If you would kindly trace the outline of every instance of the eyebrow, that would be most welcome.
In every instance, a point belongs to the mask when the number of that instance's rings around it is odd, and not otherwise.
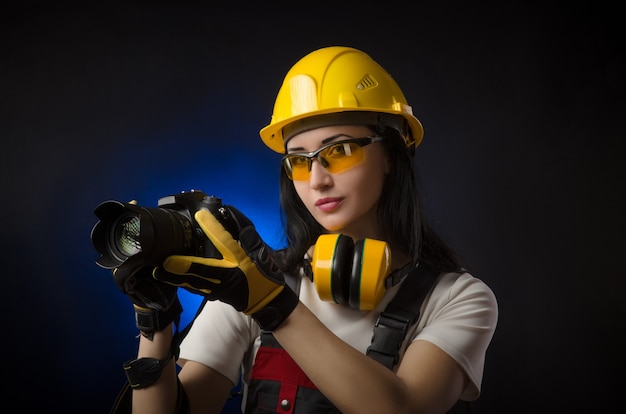
[[[340,133],[326,138],[321,141],[321,145],[320,147],[327,144],[327,143],[331,142],[340,137],[343,136],[350,138],[354,138],[344,133]],[[296,151],[300,152],[304,151],[304,147],[295,147],[293,148],[287,148],[287,151]]]

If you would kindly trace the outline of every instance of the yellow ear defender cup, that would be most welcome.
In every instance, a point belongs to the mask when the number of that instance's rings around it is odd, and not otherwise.
[[[351,238],[347,236],[339,234],[323,234],[317,239],[314,249],[312,261],[313,280],[321,300],[328,301],[333,301],[339,304],[348,304],[348,289],[349,277],[346,276],[350,272],[352,264],[353,242]]]
[[[354,248],[352,270],[350,275],[349,290],[349,306],[356,309],[367,310],[373,310],[382,298],[385,292],[385,279],[390,274],[391,258],[391,252],[386,242],[367,238],[356,241]]]
[[[324,234],[319,237],[315,244],[311,264],[314,284],[321,300],[344,304],[356,309],[365,310],[374,309],[381,299],[385,291],[385,278],[390,274],[391,258],[391,252],[386,242],[372,239],[363,239],[354,243],[350,237],[339,234]]]

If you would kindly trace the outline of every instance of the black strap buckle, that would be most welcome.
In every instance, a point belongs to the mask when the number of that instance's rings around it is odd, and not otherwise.
[[[391,369],[399,360],[399,350],[405,338],[407,331],[413,320],[413,315],[404,315],[401,313],[396,313],[382,312],[379,316],[377,321],[373,329],[373,334],[371,343],[367,350],[366,354]]]

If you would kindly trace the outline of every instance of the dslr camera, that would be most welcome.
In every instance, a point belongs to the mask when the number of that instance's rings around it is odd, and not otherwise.
[[[193,190],[160,198],[156,208],[144,207],[134,204],[111,200],[103,202],[96,207],[94,211],[99,220],[94,226],[91,232],[92,243],[101,256],[96,262],[102,268],[109,269],[126,267],[131,268],[142,266],[160,266],[165,258],[175,254],[210,257],[220,257],[219,253],[196,222],[194,216],[199,209],[208,209],[223,225],[225,220],[225,209],[220,198],[208,195],[200,191]]]

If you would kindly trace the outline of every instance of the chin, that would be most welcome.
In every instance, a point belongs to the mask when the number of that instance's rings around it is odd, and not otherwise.
[[[341,233],[344,228],[345,230],[345,224],[343,223],[330,223],[328,222],[320,221],[320,224],[329,232],[337,233]]]
[[[344,228],[340,226],[333,227],[335,226],[323,226],[326,231],[333,233],[343,233],[342,229]]]

